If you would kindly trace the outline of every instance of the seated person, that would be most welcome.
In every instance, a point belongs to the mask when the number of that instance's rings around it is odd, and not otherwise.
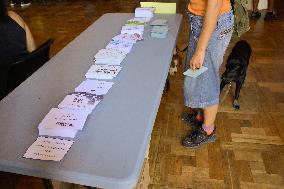
[[[18,60],[26,55],[36,49],[36,46],[32,35],[29,28],[24,21],[19,15],[12,11],[7,11],[6,6],[5,0],[0,0],[0,53],[1,51],[0,60],[0,64],[8,64]]]

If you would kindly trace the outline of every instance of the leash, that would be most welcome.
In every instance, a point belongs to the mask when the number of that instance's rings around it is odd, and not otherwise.
[[[230,82],[229,85],[228,89],[226,90],[225,94],[222,99],[221,98],[220,104],[222,104],[227,96],[231,88],[232,84],[232,82]]]

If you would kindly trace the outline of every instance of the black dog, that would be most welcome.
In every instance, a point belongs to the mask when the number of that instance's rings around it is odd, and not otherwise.
[[[235,96],[234,103],[233,101],[233,106],[236,110],[237,109],[241,108],[238,102],[239,94],[242,86],[245,80],[247,69],[249,64],[249,60],[252,52],[251,47],[247,41],[243,40],[241,40],[236,43],[231,52],[228,58],[225,72],[222,74],[220,88],[221,92],[225,85],[229,83],[234,82],[236,83]]]

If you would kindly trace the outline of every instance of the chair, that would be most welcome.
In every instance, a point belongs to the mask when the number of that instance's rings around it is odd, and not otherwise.
[[[52,39],[48,39],[48,40],[35,50],[21,59],[12,63],[8,65],[1,65],[0,70],[0,92],[0,100],[13,90],[24,81],[44,64],[49,60],[49,55],[50,47],[54,40]]]

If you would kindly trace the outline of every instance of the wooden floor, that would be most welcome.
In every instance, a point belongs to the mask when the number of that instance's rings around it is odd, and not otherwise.
[[[181,140],[191,129],[181,121],[181,115],[183,111],[183,78],[181,73],[184,68],[180,67],[178,74],[170,77],[171,83],[170,91],[164,93],[153,130],[150,148],[150,189],[201,189],[205,188],[212,189],[276,189],[284,188],[284,70],[284,4],[279,0],[277,10],[278,20],[270,22],[264,21],[263,17],[258,20],[251,22],[251,30],[243,38],[249,41],[253,49],[252,56],[245,85],[240,94],[241,110],[233,110],[232,105],[233,94],[231,90],[221,107],[217,118],[218,134],[219,140],[213,144],[207,145],[195,150],[187,149],[181,145]],[[132,12],[137,4],[136,1],[126,0],[68,0],[56,1],[40,0],[23,10],[18,7],[14,8],[24,19],[30,27],[38,45],[45,41],[49,37],[55,38],[55,42],[50,53],[55,54],[103,14],[109,12]],[[40,179],[36,178],[0,172],[0,189],[41,189],[43,186]],[[186,47],[188,31],[186,24],[186,13],[184,19],[178,43],[179,48]],[[178,12],[185,13],[187,1],[177,0]],[[85,188],[82,186],[65,184],[63,188]],[[228,53],[229,52],[236,40],[232,40]]]

